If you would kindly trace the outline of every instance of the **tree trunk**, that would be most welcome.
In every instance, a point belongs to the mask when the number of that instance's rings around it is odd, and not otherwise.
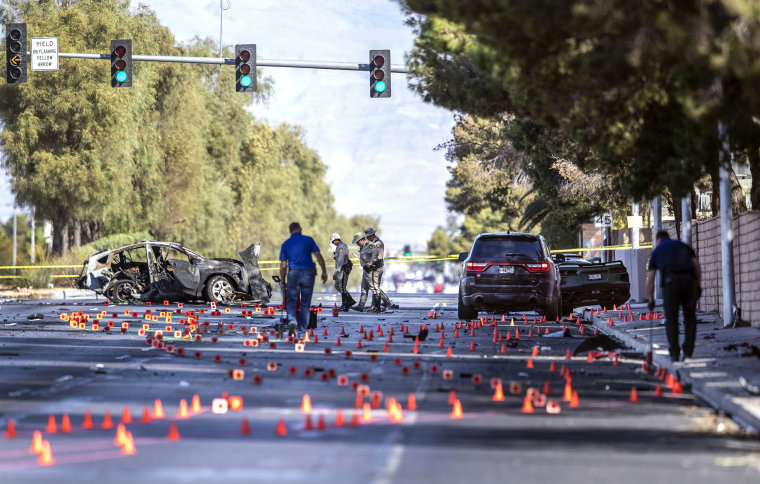
[[[92,241],[92,224],[87,222],[83,225],[84,237],[84,243],[86,244]]]
[[[79,219],[75,219],[77,220],[74,220],[73,229],[73,246],[76,247],[80,247],[81,245],[81,223]]]
[[[91,242],[97,241],[99,238],[99,229],[100,227],[99,222],[95,221],[90,223],[91,233]]]
[[[52,252],[56,255],[63,255],[69,253],[69,229],[68,220],[53,220],[53,245]]]
[[[740,184],[737,176],[732,168],[730,171],[731,191],[732,199],[732,212],[734,215],[743,212],[747,211],[746,198],[744,194],[743,189]]]
[[[750,149],[748,153],[749,166],[752,177],[752,185],[750,193],[750,198],[752,209],[756,210],[760,210],[760,149]]]
[[[682,213],[681,200],[670,194],[669,196],[672,210],[675,220],[675,224],[676,238],[680,240],[681,238],[681,231]]]

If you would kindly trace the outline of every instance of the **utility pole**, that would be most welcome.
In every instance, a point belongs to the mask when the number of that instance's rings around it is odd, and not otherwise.
[[[32,265],[35,264],[35,246],[36,242],[35,237],[35,232],[36,228],[35,223],[35,216],[34,209],[32,209],[31,214],[31,239],[30,260]]]
[[[732,199],[730,175],[730,146],[728,137],[727,126],[722,122],[718,122],[718,129],[721,145],[719,153],[720,201],[721,239],[722,285],[723,317],[723,327],[730,327],[733,323],[736,304],[734,285],[734,264],[732,242],[734,235],[732,227]]]
[[[13,268],[13,273],[16,274],[17,258],[17,215],[14,209],[13,220],[13,248],[12,255],[13,259],[12,264]]]
[[[691,208],[691,194],[690,192],[681,199],[681,212],[682,216],[681,233],[681,240],[685,243],[691,245],[691,221],[692,217]]]
[[[220,26],[219,49],[219,57],[221,58],[223,55],[223,46],[222,39],[223,27],[223,11],[231,8],[231,4],[229,0],[220,0],[219,4],[220,8]],[[225,6],[226,3],[226,8]]]
[[[652,211],[652,239],[653,249],[656,242],[656,235],[662,228],[662,199],[660,195],[653,198],[651,209]],[[655,300],[661,300],[662,298],[659,274],[655,279]]]

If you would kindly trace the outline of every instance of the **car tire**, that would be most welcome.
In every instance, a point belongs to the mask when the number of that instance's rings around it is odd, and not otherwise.
[[[477,319],[478,313],[476,309],[471,306],[465,304],[462,299],[461,294],[458,299],[458,319],[468,321],[472,320]]]
[[[562,307],[562,301],[560,295],[556,295],[555,297],[549,300],[546,307],[544,311],[545,316],[547,321],[551,322],[556,321],[557,317],[560,316],[560,310]]]
[[[135,282],[129,279],[122,279],[110,283],[103,293],[111,301],[118,304],[125,303],[131,303],[139,300],[137,296],[138,292]]]
[[[227,277],[220,275],[212,277],[207,281],[205,291],[207,300],[219,304],[228,304],[233,298],[235,293],[235,289],[233,285]]]

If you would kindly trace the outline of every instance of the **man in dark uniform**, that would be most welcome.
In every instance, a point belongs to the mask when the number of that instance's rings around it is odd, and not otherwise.
[[[348,246],[341,239],[339,233],[335,233],[330,236],[330,241],[335,247],[335,251],[334,255],[335,261],[335,271],[333,277],[335,289],[341,294],[342,304],[338,310],[348,311],[356,302],[347,291],[347,283],[353,265],[349,257],[349,253]]]
[[[389,309],[398,309],[398,305],[395,305],[384,292],[381,288],[382,277],[384,270],[384,263],[383,259],[384,253],[384,243],[377,236],[374,227],[368,227],[364,233],[369,243],[374,244],[378,250],[378,261],[375,269],[372,270],[369,276],[370,287],[376,284],[376,292],[373,288],[373,307],[380,307],[381,302],[384,307],[382,311]],[[378,300],[374,300],[377,296]]]
[[[650,256],[648,267],[647,292],[650,312],[654,309],[654,291],[656,271],[660,269],[664,300],[664,308],[666,320],[666,329],[669,346],[671,361],[678,361],[682,349],[684,359],[692,357],[695,345],[696,331],[696,304],[701,294],[701,269],[694,250],[688,245],[678,240],[670,239],[667,231],[661,231],[656,234],[656,245]],[[683,308],[684,332],[684,341],[681,349],[679,347],[679,308]]]
[[[364,307],[371,287],[371,271],[374,263],[376,263],[378,254],[377,248],[374,244],[368,243],[367,238],[361,233],[355,233],[352,243],[360,246],[360,255],[359,253],[360,264],[363,269],[363,273],[361,285],[361,291],[359,303],[354,309],[361,312],[365,311]],[[375,296],[373,290],[373,305],[368,311],[373,311],[377,309],[374,304]]]

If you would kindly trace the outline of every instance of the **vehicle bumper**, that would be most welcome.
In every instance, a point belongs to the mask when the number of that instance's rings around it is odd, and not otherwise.
[[[540,309],[546,306],[551,295],[551,285],[549,281],[534,285],[488,285],[469,283],[465,278],[460,286],[460,293],[464,304],[479,310],[501,309],[512,310],[525,310]]]

